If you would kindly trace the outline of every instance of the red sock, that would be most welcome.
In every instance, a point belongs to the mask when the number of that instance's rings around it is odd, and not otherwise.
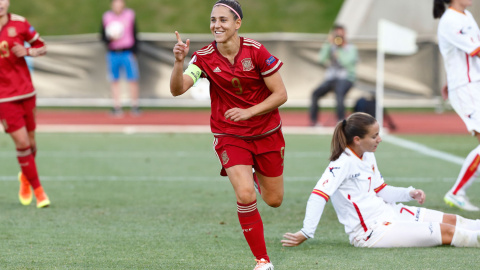
[[[21,168],[22,173],[24,174],[33,188],[34,190],[39,187],[41,186],[36,166],[35,159],[33,155],[30,147],[23,149],[17,149],[17,158]]]
[[[240,223],[245,237],[248,243],[253,254],[258,260],[263,259],[270,261],[267,253],[264,235],[263,223],[260,214],[257,209],[256,199],[254,202],[247,204],[242,204],[237,202],[237,210]]]

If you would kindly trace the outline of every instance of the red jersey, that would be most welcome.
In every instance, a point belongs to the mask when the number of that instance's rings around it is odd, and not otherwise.
[[[209,45],[195,52],[190,63],[199,67],[203,72],[202,76],[207,78],[210,83],[211,111],[211,117],[210,122],[212,132],[216,135],[233,135],[245,137],[257,136],[270,133],[279,129],[281,125],[281,121],[279,113],[277,109],[265,114],[256,116],[244,121],[235,122],[226,119],[224,115],[227,110],[237,107],[244,109],[251,107],[264,101],[271,93],[262,78],[272,75],[280,69],[283,64],[279,59],[269,53],[267,49],[260,43],[251,39],[240,37],[240,49],[234,60],[234,64],[231,64],[227,58],[223,57],[217,49],[215,40]]]
[[[27,64],[23,57],[19,58],[11,51],[12,47],[17,43],[23,45],[25,41],[31,44],[33,49],[43,48],[45,45],[43,41],[35,30],[23,16],[8,13],[8,21],[0,31],[0,102],[7,102],[27,98],[35,95],[35,91],[31,79]]]

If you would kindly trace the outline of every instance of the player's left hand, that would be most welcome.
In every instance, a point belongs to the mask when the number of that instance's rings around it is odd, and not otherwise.
[[[15,41],[14,45],[11,50],[13,54],[15,54],[18,58],[27,56],[27,49],[22,45],[16,42]]]
[[[410,195],[413,199],[417,200],[418,203],[423,204],[425,202],[425,198],[426,196],[423,190],[417,189],[410,191]]]
[[[233,108],[228,110],[227,110],[224,115],[226,119],[228,119],[234,122],[242,121],[250,119],[253,115],[248,109]]]
[[[288,246],[286,247],[297,246],[299,245],[308,239],[303,235],[304,234],[300,231],[299,231],[295,233],[286,233],[282,236],[286,239],[281,240],[282,246]]]

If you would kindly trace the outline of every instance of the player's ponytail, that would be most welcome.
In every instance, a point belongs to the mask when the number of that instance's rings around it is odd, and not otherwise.
[[[433,11],[433,16],[435,19],[440,18],[443,14],[445,12],[446,8],[445,4],[450,4],[451,2],[451,0],[434,0]]]
[[[365,113],[358,112],[352,114],[346,119],[337,123],[334,132],[331,144],[331,152],[330,161],[336,161],[349,145],[353,142],[354,137],[359,136],[357,137],[363,138],[368,132],[368,128],[376,122],[376,119],[370,115]]]
[[[347,121],[345,120],[338,122],[334,130],[334,131],[331,143],[331,155],[329,159],[330,161],[334,161],[338,159],[339,157],[344,151],[347,146],[346,137],[344,131],[344,123]]]

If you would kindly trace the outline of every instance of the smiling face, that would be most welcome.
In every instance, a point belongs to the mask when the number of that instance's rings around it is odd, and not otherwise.
[[[0,17],[3,17],[7,15],[9,6],[9,0],[0,0]]]
[[[227,7],[221,6],[214,6],[211,14],[210,25],[210,29],[217,43],[225,43],[229,41],[233,37],[237,34],[237,30],[241,27],[241,19],[235,19],[233,14]]]
[[[366,152],[375,152],[378,146],[378,145],[382,140],[379,134],[379,125],[376,121],[375,123],[367,127],[368,133],[362,138],[361,138],[357,136],[354,138],[354,142],[355,146],[354,146],[356,154],[360,156],[361,156]]]

